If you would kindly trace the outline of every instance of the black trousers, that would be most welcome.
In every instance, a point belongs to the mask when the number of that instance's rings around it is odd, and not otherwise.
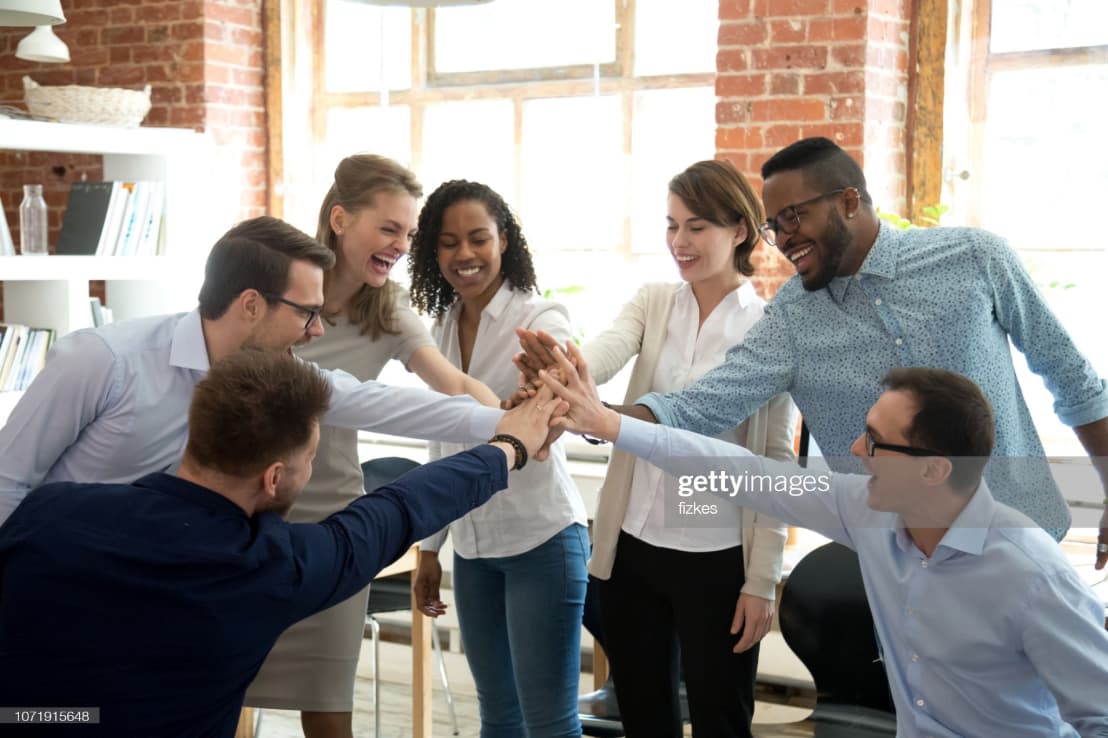
[[[699,738],[750,736],[758,647],[739,655],[731,650],[742,634],[730,635],[735,606],[745,580],[741,546],[719,551],[694,553],[652,546],[626,533],[621,533],[611,579],[597,582],[603,630],[623,726],[629,738],[681,737],[682,731],[677,692],[679,663],[684,673],[693,735]]]

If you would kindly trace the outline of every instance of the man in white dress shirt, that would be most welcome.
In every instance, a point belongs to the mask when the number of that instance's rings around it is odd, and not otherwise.
[[[866,415],[863,431],[850,446],[868,474],[817,472],[755,456],[742,447],[680,429],[648,423],[619,414],[601,404],[581,353],[571,344],[566,348],[577,369],[555,350],[567,387],[545,372],[542,378],[572,407],[556,425],[604,439],[678,477],[677,485],[707,486],[734,502],[771,515],[787,523],[812,529],[856,550],[896,709],[897,735],[903,738],[978,736],[1085,738],[1108,735],[1108,703],[1102,694],[1108,678],[1108,634],[1105,630],[1105,607],[1078,575],[1054,541],[1026,515],[996,502],[982,475],[995,441],[993,412],[980,387],[961,375],[940,368],[897,368],[885,375],[884,391]],[[804,490],[802,494],[778,492],[778,479]],[[772,480],[771,487],[738,484],[762,477]]]
[[[144,475],[173,469],[187,441],[187,413],[192,391],[214,362],[247,346],[283,352],[323,334],[323,274],[334,265],[334,254],[306,234],[276,218],[265,216],[241,222],[218,240],[208,257],[197,309],[188,313],[141,318],[78,331],[58,339],[41,371],[0,430],[0,524],[6,519],[29,491],[42,484],[61,481],[128,483]],[[332,385],[332,401],[323,424],[436,440],[471,442],[489,439],[502,412],[479,405],[469,397],[449,397],[426,390],[392,387],[375,382],[360,383],[348,373],[324,372]]]

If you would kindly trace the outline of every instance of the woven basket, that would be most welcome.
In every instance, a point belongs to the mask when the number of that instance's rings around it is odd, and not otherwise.
[[[31,115],[61,122],[111,125],[131,128],[139,126],[150,108],[150,85],[146,86],[142,91],[117,88],[104,88],[76,85],[54,86],[42,86],[24,75],[25,101]]]

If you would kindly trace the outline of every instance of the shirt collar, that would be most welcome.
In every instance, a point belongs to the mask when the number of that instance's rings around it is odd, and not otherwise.
[[[896,247],[896,242],[899,238],[899,234],[894,228],[883,222],[879,222],[879,230],[878,235],[874,243],[859,269],[856,275],[835,277],[827,287],[837,304],[842,302],[851,282],[859,278],[863,275],[868,275],[890,279],[895,278],[897,257],[899,251]]]
[[[508,279],[504,278],[497,292],[482,311],[482,315],[487,315],[494,321],[498,319],[508,307],[512,301],[516,292],[512,287]],[[462,301],[458,297],[453,306],[453,310],[456,318],[460,313],[462,306]]]
[[[202,323],[198,310],[193,310],[180,318],[174,330],[170,351],[169,362],[170,366],[204,372],[211,368],[203,332]]]
[[[757,296],[757,293],[752,282],[747,280],[725,296],[722,302],[735,301],[741,309],[746,309]],[[677,299],[684,301],[695,301],[695,296],[689,282],[681,282],[677,291]]]
[[[983,479],[967,504],[940,541],[936,549],[936,556],[942,548],[973,555],[980,555],[983,551],[987,534],[997,509],[997,504]],[[895,525],[896,541],[901,550],[906,552],[912,550],[914,545],[901,517],[897,516]]]

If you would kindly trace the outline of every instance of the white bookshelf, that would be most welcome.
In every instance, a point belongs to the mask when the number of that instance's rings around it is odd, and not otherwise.
[[[232,223],[214,214],[227,203],[208,202],[205,197],[214,174],[213,148],[208,137],[190,130],[158,128],[119,129],[110,127],[0,119],[0,150],[94,154],[102,157],[104,180],[156,180],[166,183],[166,255],[153,257],[32,256],[0,257],[0,282],[4,283],[4,321],[54,329],[60,335],[92,324],[87,291],[89,280],[105,280],[106,304],[113,309],[116,320],[193,308],[202,278],[204,258],[217,237]]]

